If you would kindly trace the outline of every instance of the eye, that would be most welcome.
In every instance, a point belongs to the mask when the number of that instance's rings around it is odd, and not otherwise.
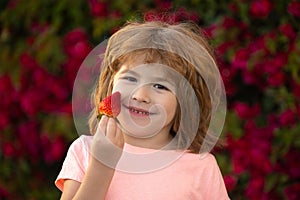
[[[126,80],[130,82],[137,82],[137,79],[135,77],[127,76],[123,76],[125,77],[121,77],[121,79]]]
[[[165,90],[169,91],[170,90],[166,87],[160,84],[154,84],[153,87],[160,90]]]

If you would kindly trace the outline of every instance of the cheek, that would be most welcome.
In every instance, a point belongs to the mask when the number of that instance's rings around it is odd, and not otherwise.
[[[122,99],[124,97],[126,97],[131,94],[134,88],[131,86],[127,86],[129,85],[124,84],[120,81],[116,81],[114,85],[113,86],[113,92],[119,91],[121,94]]]
[[[176,98],[174,97],[175,98],[170,98],[168,99],[170,100],[165,102],[165,107],[167,112],[169,116],[169,118],[175,119],[174,118],[177,110],[177,106],[178,104]]]
[[[173,119],[175,117],[177,109],[178,103],[177,105],[177,101],[176,100],[172,107],[173,113]]]

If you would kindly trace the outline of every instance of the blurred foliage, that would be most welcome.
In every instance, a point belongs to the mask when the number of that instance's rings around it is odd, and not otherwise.
[[[76,130],[73,124],[71,99],[73,83],[78,69],[83,60],[92,48],[107,38],[128,20],[161,20],[173,23],[190,20],[202,26],[211,43],[215,47],[221,74],[223,78],[227,94],[228,106],[227,120],[224,127],[223,136],[227,143],[225,148],[214,152],[220,165],[231,199],[300,199],[300,124],[298,123],[300,114],[300,3],[294,0],[282,0],[274,2],[270,0],[228,0],[224,1],[198,0],[181,1],[157,0],[151,1],[115,0],[111,1],[83,0],[74,1],[68,0],[53,1],[43,0],[12,0],[0,2],[0,64],[0,133],[0,199],[58,199],[61,193],[53,185],[69,145],[77,137]]]

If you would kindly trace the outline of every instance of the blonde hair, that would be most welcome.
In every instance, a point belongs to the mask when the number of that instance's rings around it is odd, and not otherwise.
[[[211,118],[212,103],[210,96],[210,92],[203,78],[194,65],[210,65],[215,64],[215,60],[213,52],[200,28],[196,25],[192,23],[183,23],[171,25],[166,23],[158,22],[146,22],[142,23],[134,22],[129,22],[112,36],[109,40],[101,67],[101,72],[98,83],[94,91],[92,98],[94,107],[89,120],[90,133],[95,134],[97,125],[98,105],[102,99],[111,94],[113,85],[113,78],[120,68],[123,63],[133,62],[138,57],[142,54],[144,58],[144,63],[160,63],[168,66],[174,69],[185,78],[192,87],[198,100],[199,111],[201,112],[200,118],[197,122],[197,133],[190,139],[189,127],[180,124],[181,112],[178,107],[174,119],[174,123],[169,133],[175,137],[180,128],[182,133],[178,139],[178,144],[179,148],[185,148],[194,153],[199,153],[205,139],[209,141],[212,145],[216,143],[216,138],[212,137],[209,138],[207,132]],[[191,38],[196,43],[189,45],[186,41],[183,36]],[[205,75],[209,76],[210,70],[207,70]],[[193,49],[192,45],[196,45],[197,49]],[[185,56],[181,56],[176,52],[180,50],[180,54]],[[189,104],[194,102],[185,101]],[[189,62],[193,59],[193,63]],[[190,145],[186,147],[187,143]]]

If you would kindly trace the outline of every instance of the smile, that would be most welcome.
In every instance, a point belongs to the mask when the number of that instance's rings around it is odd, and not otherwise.
[[[131,112],[134,112],[138,114],[147,115],[149,115],[149,112],[145,111],[143,111],[137,110],[133,108],[129,108],[130,113]]]
[[[129,106],[131,107],[124,106],[129,110],[129,112],[132,114],[142,116],[148,116],[153,114],[155,113],[151,113],[146,110],[134,107]]]

